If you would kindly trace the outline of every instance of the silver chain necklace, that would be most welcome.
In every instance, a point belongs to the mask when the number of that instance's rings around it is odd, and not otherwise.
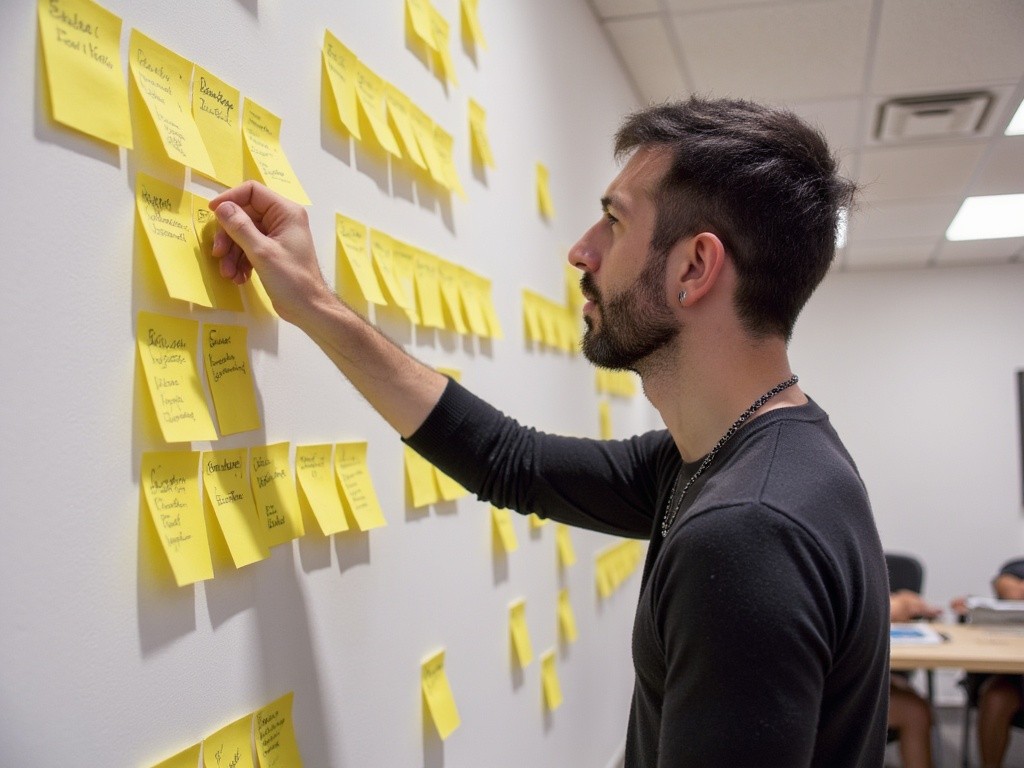
[[[711,463],[719,451],[733,436],[746,420],[771,399],[780,393],[798,382],[798,377],[794,375],[759,397],[730,427],[710,452],[706,456],[696,471],[686,483],[678,494],[679,484],[683,471],[682,466],[675,479],[662,521],[661,530],[662,538],[666,537],[678,514],[683,500],[687,492],[692,485]]]

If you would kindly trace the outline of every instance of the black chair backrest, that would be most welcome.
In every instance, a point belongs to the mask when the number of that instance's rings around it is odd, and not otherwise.
[[[907,555],[886,553],[885,557],[888,573],[890,592],[895,592],[902,589],[906,589],[920,594],[923,590],[924,569],[921,563],[917,558]]]

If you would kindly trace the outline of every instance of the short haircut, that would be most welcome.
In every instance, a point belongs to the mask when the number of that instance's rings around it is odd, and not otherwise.
[[[821,133],[790,112],[741,100],[692,97],[688,100],[654,105],[629,115],[616,135],[615,156],[621,159],[640,147],[668,147],[672,164],[655,191],[657,214],[651,245],[652,257],[664,257],[679,240],[708,230],[720,238],[736,266],[738,281],[734,302],[745,329],[757,339],[778,334],[788,341],[799,313],[828,270],[835,254],[835,241],[841,215],[853,205],[856,186],[838,174],[839,164]]]

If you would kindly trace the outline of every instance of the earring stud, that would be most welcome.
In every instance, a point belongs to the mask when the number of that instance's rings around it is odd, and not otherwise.
[[[678,300],[681,305],[682,305],[685,300],[687,295],[685,290],[683,290],[679,292],[678,296]]]

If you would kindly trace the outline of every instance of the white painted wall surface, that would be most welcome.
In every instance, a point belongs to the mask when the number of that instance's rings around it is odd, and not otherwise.
[[[142,280],[134,251],[134,175],[151,161],[94,142],[52,123],[44,100],[34,2],[23,0],[0,9],[3,250],[0,289],[0,436],[0,500],[5,530],[0,539],[0,707],[5,766],[148,766],[293,689],[298,741],[307,766],[607,766],[622,743],[632,682],[629,641],[638,575],[604,603],[595,597],[593,557],[611,538],[574,532],[579,563],[559,574],[552,526],[532,536],[523,518],[515,521],[521,546],[504,564],[493,557],[488,506],[470,498],[425,512],[405,508],[401,444],[302,334],[283,323],[219,312],[187,312]],[[483,0],[479,11],[490,46],[473,61],[462,48],[457,0],[434,0],[453,28],[452,52],[461,85],[447,91],[406,46],[403,2],[149,1],[106,0],[105,6],[123,18],[122,55],[132,27],[210,70],[283,119],[283,145],[311,199],[312,228],[325,274],[334,279],[334,215],[338,211],[491,277],[506,339],[492,344],[415,331],[391,319],[384,326],[426,362],[462,369],[465,383],[523,420],[545,429],[597,436],[598,417],[592,370],[582,359],[526,347],[519,294],[524,286],[561,300],[565,249],[600,214],[598,200],[615,171],[610,140],[621,116],[635,106],[632,94],[584,0]],[[369,535],[308,536],[273,551],[270,560],[179,590],[139,543],[138,476],[142,452],[166,448],[144,425],[143,393],[135,376],[134,317],[141,310],[247,324],[264,428],[217,441],[214,448],[369,439],[370,469],[390,525]],[[469,200],[439,198],[404,172],[322,127],[320,49],[327,27],[379,74],[396,84],[455,137],[456,163]],[[555,599],[560,586],[570,588],[581,639],[557,653],[565,704],[551,715],[543,712],[538,661],[521,674],[514,672],[508,642],[507,603],[524,596],[535,651],[556,646]],[[419,660],[441,645],[447,648],[447,670],[464,722],[444,744],[423,719],[419,686]],[[468,96],[482,103],[498,168],[478,180],[470,168],[466,105]],[[641,397],[613,406],[616,432],[624,437],[653,423]],[[548,225],[536,214],[534,162],[548,164],[557,219]],[[218,190],[194,178],[188,188],[209,194]]]

